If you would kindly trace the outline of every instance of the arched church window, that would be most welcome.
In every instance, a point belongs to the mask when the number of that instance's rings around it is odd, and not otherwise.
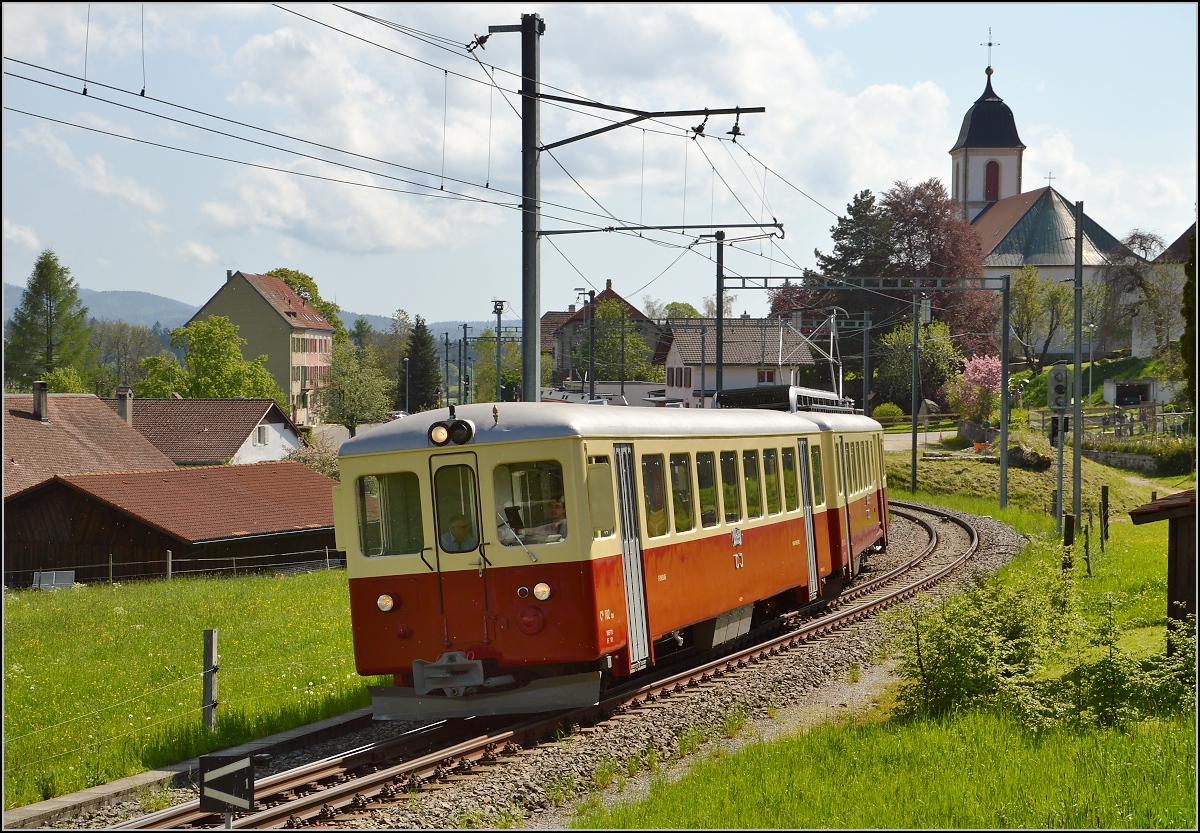
[[[985,168],[985,200],[990,202],[999,200],[999,163],[993,160],[988,162]]]

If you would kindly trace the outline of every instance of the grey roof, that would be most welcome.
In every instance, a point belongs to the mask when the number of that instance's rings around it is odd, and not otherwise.
[[[469,420],[475,425],[476,437],[464,447],[449,445],[444,449],[448,453],[470,449],[472,445],[493,442],[514,442],[587,436],[608,437],[626,437],[632,435],[672,436],[742,436],[753,433],[812,433],[818,428],[810,416],[766,410],[710,409],[675,409],[558,403],[487,403],[457,407],[456,418]],[[416,414],[364,432],[342,444],[339,456],[347,457],[407,450],[430,449],[427,431],[434,423],[450,418],[447,408]],[[494,406],[500,419],[492,418]]]
[[[1053,188],[1048,187],[993,202],[971,222],[978,236],[985,256],[985,267],[1058,266],[1073,266],[1075,262],[1074,222],[1074,206]],[[1120,241],[1084,213],[1084,233],[1083,260],[1085,266],[1098,266],[1104,262],[1106,254],[1120,246]]]
[[[1018,135],[1012,111],[993,90],[991,83],[992,68],[988,66],[986,87],[982,95],[965,114],[958,138],[950,152],[963,148],[1025,148]]]
[[[810,366],[816,364],[807,342],[791,328],[784,327],[781,361],[780,350],[780,327],[778,321],[770,319],[735,319],[724,319],[722,326],[723,353],[722,357],[724,366]],[[669,323],[674,343],[678,348],[680,358],[685,364],[696,366],[703,364],[715,365],[716,347],[716,319],[672,319]],[[701,324],[703,323],[703,346]]]

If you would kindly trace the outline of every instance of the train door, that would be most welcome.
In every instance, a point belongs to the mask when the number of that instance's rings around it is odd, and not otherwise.
[[[614,444],[619,521],[623,562],[631,671],[641,670],[647,666],[649,658],[649,644],[643,563],[640,542],[637,502],[637,493],[632,444]]]
[[[813,514],[813,498],[810,475],[808,440],[801,437],[798,441],[802,506],[804,517],[809,585],[809,601],[813,601],[819,596],[819,582]]]
[[[487,584],[487,560],[482,542],[475,454],[470,453],[435,455],[430,461],[435,510],[436,567],[438,574],[440,612],[473,610],[486,611],[488,607]]]
[[[837,440],[838,444],[838,458],[836,465],[840,466],[840,477],[842,494],[845,535],[845,541],[848,577],[853,578],[854,571],[853,539],[851,529],[851,510],[850,485],[848,475],[845,437],[839,436]]]

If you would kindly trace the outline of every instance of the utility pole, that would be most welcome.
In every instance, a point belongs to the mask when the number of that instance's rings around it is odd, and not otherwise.
[[[493,311],[497,318],[496,339],[496,402],[502,401],[502,391],[501,376],[502,372],[501,319],[502,313],[504,309],[505,301],[501,300],[493,300]]]
[[[723,387],[723,348],[724,344],[723,329],[724,293],[724,243],[725,235],[724,231],[716,231],[715,236],[717,243],[716,269],[717,273],[716,308],[716,327],[715,386],[714,399]]]
[[[589,290],[588,295],[589,319],[589,401],[595,399],[595,322],[595,290]]]
[[[911,382],[912,386],[911,403],[912,424],[911,433],[912,440],[911,461],[911,492],[915,494],[917,489],[917,431],[918,399],[918,356],[919,308],[920,293],[914,293],[911,318],[913,330],[911,350],[912,350],[912,375]]]
[[[870,367],[870,342],[871,320],[869,309],[866,313],[866,319],[864,328],[863,351],[863,414],[870,417],[870,405],[869,401],[871,368]]]
[[[460,381],[462,382],[460,402],[465,405],[469,395],[469,369],[468,367],[470,359],[469,352],[470,349],[468,333],[468,325],[464,322],[463,326],[462,353],[462,359],[460,365]]]
[[[1083,286],[1082,257],[1083,247],[1083,201],[1078,201],[1075,206],[1075,252],[1074,287],[1074,375],[1073,393],[1074,399],[1073,415],[1074,421],[1073,444],[1073,498],[1072,509],[1074,517],[1078,519],[1081,514],[1081,458],[1083,431],[1082,420],[1082,345],[1081,341]]]
[[[450,348],[448,332],[444,332],[445,348],[445,396],[447,404],[449,404],[450,397],[449,378],[449,350]]]
[[[1002,277],[1002,322],[1001,345],[1001,367],[1000,438],[999,505],[1001,509],[1007,507],[1008,487],[1008,434],[1010,417],[1009,394],[1009,330],[1010,308],[1010,275],[1005,273]]]

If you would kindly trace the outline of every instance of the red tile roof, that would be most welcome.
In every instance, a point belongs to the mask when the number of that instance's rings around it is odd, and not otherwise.
[[[150,469],[174,468],[174,463],[140,434],[131,428],[98,398],[90,394],[48,394],[48,423],[33,418],[31,394],[5,394],[3,434],[4,450],[4,497],[29,488],[56,475],[89,472],[121,472]]]
[[[722,323],[722,357],[724,366],[745,366],[772,367],[780,363],[781,345],[780,326],[778,320],[727,318]],[[672,341],[677,345],[681,361],[688,365],[697,366],[701,364],[714,365],[716,361],[716,319],[671,319]],[[810,366],[815,364],[808,342],[789,326],[782,334],[782,366]],[[661,360],[667,360],[665,351]]]
[[[250,273],[239,272],[272,306],[293,328],[302,328],[333,331],[332,325],[314,308],[281,279],[273,276]]]
[[[246,465],[192,467],[124,473],[59,475],[36,489],[44,489],[62,483],[188,544],[248,536],[322,530],[333,527],[332,488],[337,483],[295,462],[273,462]]]
[[[233,457],[264,418],[269,416],[271,421],[282,422],[296,431],[295,426],[273,399],[234,399],[132,399],[133,428],[177,464],[220,464]],[[105,403],[116,412],[118,403],[116,399],[103,399]]]

